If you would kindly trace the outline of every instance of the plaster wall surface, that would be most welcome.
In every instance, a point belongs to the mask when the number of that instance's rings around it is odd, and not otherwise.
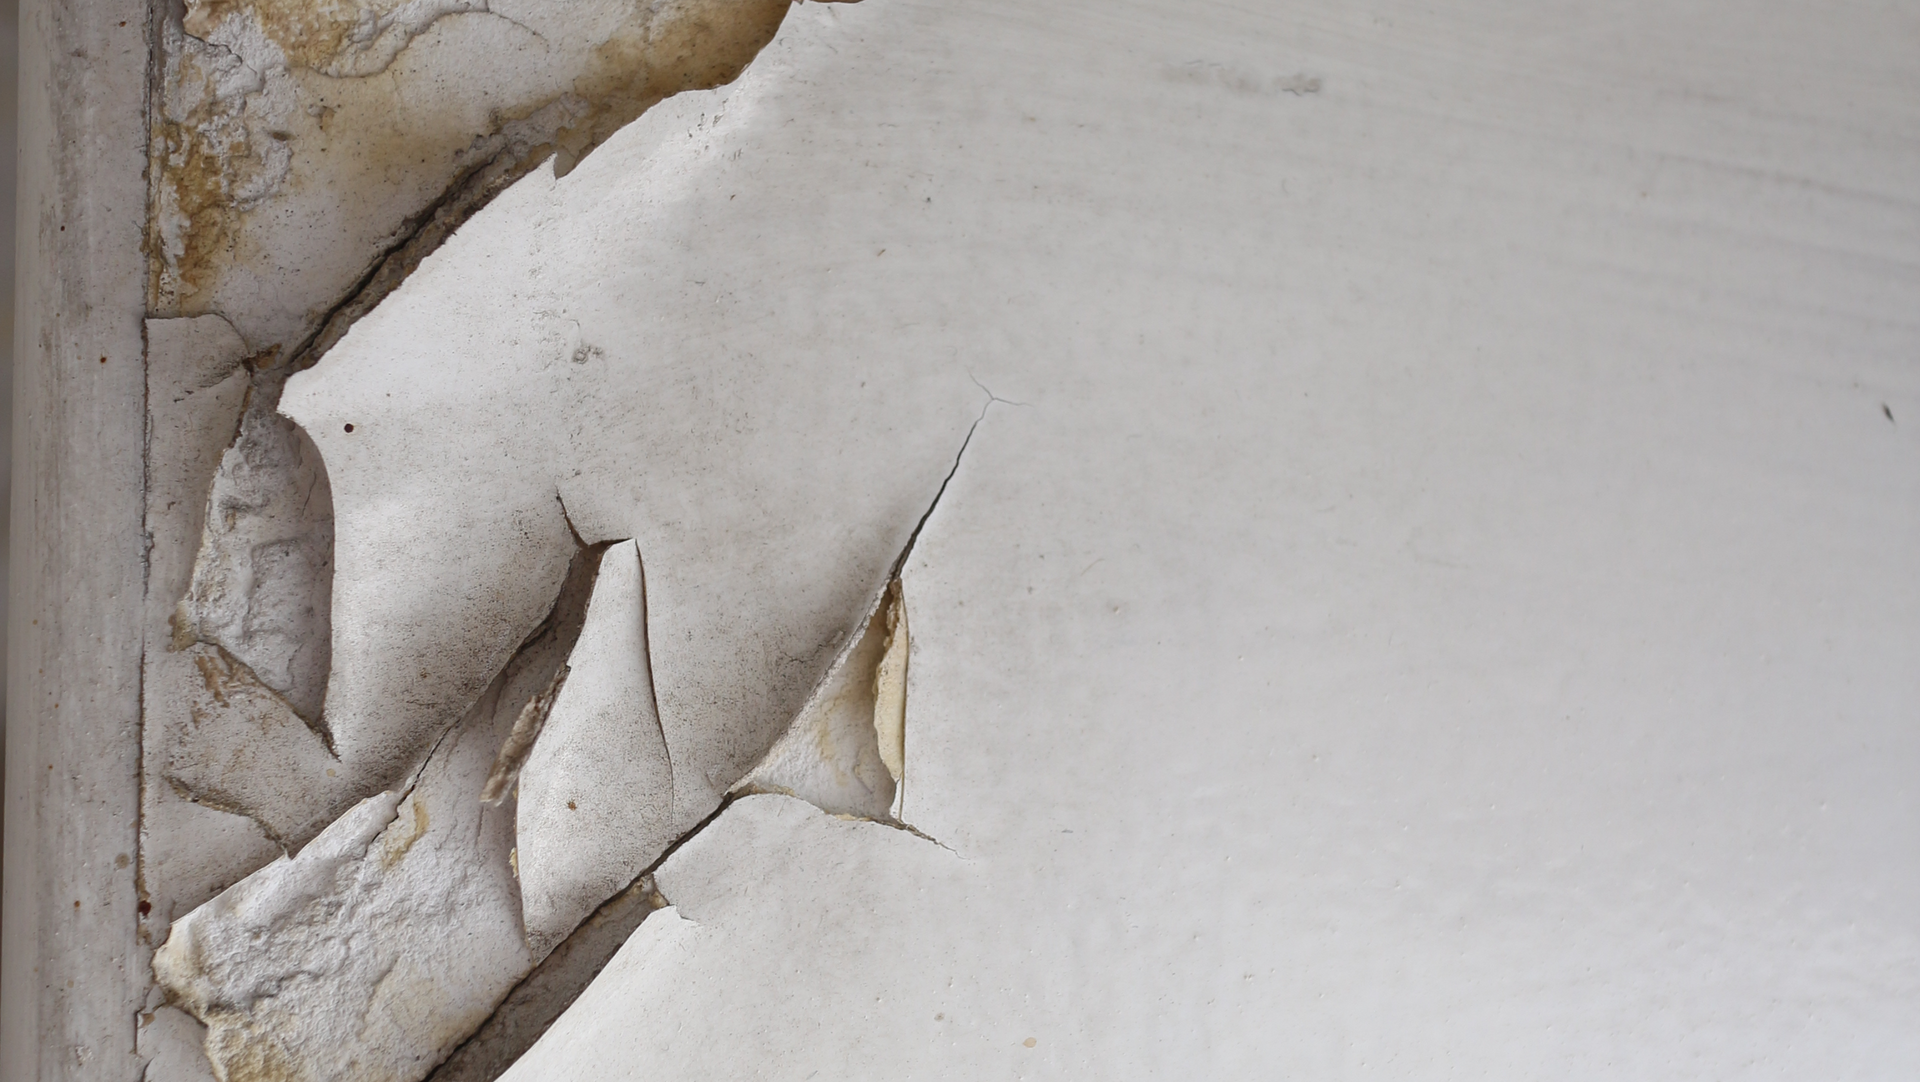
[[[1908,1077],[1920,1062],[1919,816],[1912,779],[1920,762],[1919,373],[1920,81],[1911,12],[1791,4],[1660,8],[1144,5],[944,5],[907,2],[803,10],[735,87],[668,104],[697,135],[662,218],[684,243],[647,245],[649,280],[678,284],[667,336],[755,353],[832,344],[847,365],[960,367],[997,397],[902,576],[913,626],[902,817],[941,845],[769,796],[736,803],[657,872],[670,903],[508,1077],[1273,1077]],[[555,189],[582,216],[604,205],[662,113]],[[507,201],[470,231],[513,228]]]

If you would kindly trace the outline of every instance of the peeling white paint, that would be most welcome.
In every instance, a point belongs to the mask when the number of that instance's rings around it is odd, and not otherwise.
[[[881,657],[874,670],[873,723],[879,754],[894,782],[899,783],[905,780],[905,730],[907,710],[908,664],[910,644],[905,601],[899,580],[895,579],[889,586],[883,610],[886,633]]]
[[[536,172],[479,215],[285,395],[327,465],[339,536],[325,743],[299,719],[297,602],[247,586],[243,472],[222,475],[199,567],[191,591],[200,643],[149,652],[154,774],[142,868],[187,869],[155,896],[154,933],[249,852],[310,831],[366,785],[397,785],[172,927],[156,972],[209,1033],[223,1079],[421,1078],[584,916],[700,823],[656,872],[670,907],[654,915],[510,1078],[959,1077],[1345,1076],[1382,1064],[1414,1073],[1657,1074],[1682,1061],[1710,1073],[1910,1074],[1920,958],[1904,779],[1913,763],[1912,439],[1912,244],[1901,201],[1920,159],[1870,131],[1913,129],[1920,75],[1876,14],[1819,12],[1447,13],[1115,3],[1050,7],[880,0],[848,11],[806,9],[738,86],[662,107],[567,176]],[[236,406],[232,328],[166,325],[152,433],[184,471],[151,491],[194,491]],[[425,63],[433,41],[501,21],[416,5],[376,12],[313,72]],[[607,548],[564,679],[551,619],[584,546]],[[149,508],[157,581],[178,580],[190,527]],[[515,733],[531,743],[516,807],[482,793]],[[961,471],[950,457],[990,385],[1004,395]],[[909,767],[926,841],[890,819]],[[219,68],[215,92],[260,96],[246,71]]]
[[[1907,1078],[1920,1063],[1920,892],[1911,801],[1920,627],[1916,345],[1918,143],[1920,67],[1889,13],[1808,4],[1532,11],[1467,7],[876,1],[832,12],[804,7],[724,102],[670,196],[680,245],[602,261],[684,287],[659,339],[730,345],[726,357],[831,348],[844,366],[961,364],[1011,406],[995,405],[900,575],[910,604],[910,819],[953,853],[880,823],[840,820],[780,795],[741,797],[656,872],[670,902],[506,1078],[1133,1078],[1670,1076]]]
[[[187,319],[151,319],[146,321],[148,457],[146,527],[152,543],[149,559],[149,619],[168,616],[169,600],[185,593],[204,520],[206,495],[225,449],[237,433],[248,390],[248,374],[242,365],[249,353],[246,343],[217,315]]]
[[[141,793],[142,879],[147,934],[163,938],[170,917],[198,905],[279,853],[271,832],[228,807],[199,806],[164,776],[163,766],[181,754],[206,700],[223,696],[228,668],[214,655],[214,681],[196,665],[196,658],[173,650],[172,603],[186,591],[204,524],[207,492],[224,452],[238,429],[248,392],[247,345],[220,316],[147,321],[146,415],[148,466],[146,479],[147,589],[143,632],[149,644],[142,665],[145,782]],[[225,772],[230,746],[216,749],[203,763],[210,772]],[[284,710],[284,703],[254,701],[248,705],[266,710],[268,724]],[[254,711],[235,716],[234,725],[252,726]]]
[[[146,1064],[141,1082],[217,1082],[214,1072],[203,1051],[206,1029],[195,1019],[176,1007],[160,1005],[142,1015],[138,1023],[137,1036],[138,1052]]]
[[[879,819],[890,816],[897,782],[882,759],[875,721],[875,677],[886,649],[885,617],[878,607],[851,637],[839,658],[783,736],[740,783],[735,792],[774,792],[795,796],[832,813]]]
[[[631,540],[612,545],[603,556],[580,637],[568,659],[568,676],[520,774],[516,816],[517,864],[527,939],[535,957],[543,957],[604,901],[629,886],[674,839],[672,766],[654,707],[648,657],[645,598],[639,553]]]
[[[158,241],[152,304],[166,314],[224,313],[256,348],[287,360],[367,273],[459,184],[496,168],[513,174],[556,148],[570,162],[657,98],[688,85],[710,85],[737,69],[778,22],[786,0],[701,0],[638,4],[620,0],[419,0],[366,3],[292,0],[197,0],[161,22],[162,94],[154,127],[153,232]]]
[[[295,857],[280,859],[173,924],[171,935],[154,957],[154,974],[173,999],[208,1025],[207,1052],[224,1082],[377,1078],[406,1082],[423,1077],[462,1038],[480,1023],[534,961],[520,931],[519,902],[506,861],[512,838],[510,813],[482,805],[476,794],[511,715],[482,710],[472,726],[453,734],[411,788],[368,798],[323,831]]]
[[[698,302],[739,319],[741,330],[809,315],[777,300],[715,306],[693,279],[657,277],[644,254],[684,250],[676,202],[727,185],[738,163],[706,151],[714,132],[760,106],[722,93],[669,101],[562,181],[536,173],[483,212],[313,369],[290,380],[282,406],[313,438],[325,459],[335,501],[334,665],[326,718],[341,759],[359,770],[393,769],[418,754],[475,695],[546,610],[575,543],[634,538],[645,555],[652,671],[675,782],[674,829],[683,832],[706,816],[790,723],[875,595],[981,404],[961,367],[932,369],[875,358],[871,365],[841,366],[817,343],[799,351],[734,352],[723,327],[703,338],[659,335],[664,315]],[[467,266],[494,268],[476,282]]]

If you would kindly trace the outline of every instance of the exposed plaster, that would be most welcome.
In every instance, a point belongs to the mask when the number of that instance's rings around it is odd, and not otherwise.
[[[170,649],[149,648],[150,816],[163,832],[220,807],[257,818],[265,834],[240,848],[150,846],[203,866],[174,876],[189,903],[266,854],[263,841],[296,847],[370,781],[342,763],[325,764],[324,773],[241,770],[240,764],[289,753],[271,733],[287,707],[330,745],[322,704],[330,651],[332,512],[325,471],[304,434],[275,411],[286,376],[321,354],[474,211],[556,148],[571,161],[664,93],[732,78],[772,34],[785,4],[682,3],[566,5],[414,2],[381,6],[212,3],[159,17],[151,180],[152,309],[162,313],[212,307],[229,312],[242,330],[224,345],[245,417],[195,426],[201,435],[235,424],[240,432],[211,479],[159,485],[168,503],[209,501],[189,588],[162,574],[149,585],[150,604],[179,600],[167,634]],[[210,657],[247,692],[190,706],[198,670],[173,664],[170,650]],[[301,253],[291,261],[249,236],[294,224],[281,247]],[[499,29],[436,28],[450,16],[479,13]],[[169,535],[153,543],[163,571],[184,547]],[[538,63],[514,66],[526,41],[537,45]],[[282,806],[263,809],[260,798],[278,787]],[[161,388],[192,385],[190,376],[161,378]],[[476,96],[469,85],[477,73],[494,82]],[[184,793],[206,811],[171,808]],[[218,283],[231,280],[244,292],[226,297]]]
[[[400,789],[363,801],[296,856],[281,859],[177,922],[155,961],[155,973],[171,996],[208,1026],[207,1053],[226,1082],[276,1078],[335,1079],[374,1063],[410,1082],[462,1041],[457,1078],[505,1067],[503,1046],[525,1047],[619,945],[606,931],[609,922],[630,927],[658,905],[636,907],[635,892],[654,897],[647,874],[721,813],[733,797],[720,801],[692,829],[673,835],[671,765],[654,708],[640,555],[632,541],[578,548],[569,580],[534,645],[550,662],[512,664],[469,718],[437,743],[421,772]],[[793,778],[840,771],[831,759],[849,743],[877,760],[881,722],[874,708],[890,643],[904,650],[902,589],[894,579],[782,742],[785,770],[751,775]],[[442,973],[442,941],[451,936],[466,948],[445,995],[413,990],[412,1015],[426,1022],[346,1025],[343,1005],[381,1001],[395,973]],[[793,740],[835,709],[865,731],[849,740]],[[503,827],[500,794],[487,792],[516,759],[522,762],[515,826]],[[827,793],[829,810],[902,826],[888,814],[889,785],[880,800],[843,808]],[[496,901],[504,888],[517,897],[509,946]],[[565,960],[528,985],[530,969],[562,947]],[[315,964],[349,940],[355,944],[350,962]],[[866,689],[865,709],[846,710],[849,689]],[[487,883],[476,900],[467,884],[477,874]],[[489,1023],[492,1033],[474,1045],[467,1036]],[[526,722],[545,703],[546,725]]]
[[[367,675],[366,657],[328,660],[312,643],[329,635],[336,474],[366,488],[305,438],[330,426],[297,428],[273,413],[288,375],[304,368],[420,265],[461,220],[523,172],[530,153],[523,144],[498,150],[410,227],[411,234],[300,340],[252,334],[244,419],[212,482],[197,560],[155,664],[177,669],[174,691],[153,701],[162,712],[185,705],[184,727],[154,724],[156,786],[183,810],[248,819],[285,854],[193,913],[174,919],[219,862],[172,891],[149,931],[167,938],[154,969],[174,997],[209,1025],[207,1052],[225,1081],[283,1076],[322,1079],[368,1068],[411,1079],[449,1051],[541,957],[608,924],[589,915],[721,811],[725,788],[764,754],[773,734],[762,720],[756,737],[709,733],[660,708],[647,640],[650,617],[635,543],[614,544],[615,566],[586,593],[578,572],[611,541],[608,506],[564,479],[557,491],[586,508],[585,531],[562,510],[562,532],[529,534],[545,549],[517,585],[529,597],[575,596],[589,626],[568,661],[555,654],[553,616],[528,629],[525,616],[493,625],[506,643],[527,639],[503,666],[484,649],[461,664],[501,673],[457,723],[442,720],[473,695],[440,679],[442,663],[392,657],[419,685],[394,689],[379,707],[388,735],[366,729],[350,695],[321,711],[318,684]],[[225,158],[244,159],[246,131],[213,121],[213,106],[260,115],[277,79],[318,66],[317,54],[294,57],[258,29],[261,8],[229,5],[215,15],[190,11],[179,64],[200,63],[206,130],[228,130]],[[863,692],[853,756],[882,764],[857,811],[885,818],[900,774],[906,640],[900,587],[894,582],[846,645],[871,643],[855,666],[834,669]],[[714,25],[689,16],[702,5],[659,5],[665,31],[606,53],[625,68],[671,53],[670,80],[600,77],[599,97],[636,112],[658,97],[662,87],[730,76],[712,65]],[[459,957],[452,988],[425,1000],[394,985],[455,964],[440,945],[420,943],[404,929],[403,911],[436,925],[433,935],[490,944]],[[554,140],[564,168],[618,125],[586,114]],[[574,324],[557,343],[590,377],[615,362]],[[259,203],[255,184],[223,175],[211,203],[243,211]],[[471,653],[474,623],[441,611],[453,651]],[[408,768],[410,780],[333,820],[345,804]],[[427,711],[404,739],[392,739],[395,708]],[[349,964],[312,966],[347,937],[358,945]],[[381,999],[406,995],[410,1020],[382,1019]],[[364,642],[349,605],[332,641]],[[349,599],[370,586],[349,565],[340,572]],[[610,754],[623,731],[639,741],[630,757]],[[842,571],[853,583],[871,573],[864,556]],[[888,774],[876,742],[884,730],[894,755]],[[385,815],[373,841],[362,837],[375,810]],[[516,466],[537,482],[545,467],[523,459]],[[227,848],[211,854],[229,862],[255,850]],[[625,624],[633,641],[591,629]],[[690,787],[675,778],[683,764],[699,781]],[[339,77],[371,52],[324,73]],[[600,843],[582,841],[602,819]],[[517,778],[519,800],[502,807]],[[529,649],[552,662],[525,663]]]
[[[513,792],[523,766],[544,726],[569,670],[564,663],[555,673],[547,686],[521,709],[491,768],[480,795],[483,802],[498,805]]]
[[[322,707],[331,653],[330,618],[332,575],[332,499],[323,464],[308,438],[293,423],[263,407],[247,410],[237,441],[226,451],[210,491],[204,529],[191,580],[172,617],[172,646],[177,650],[197,641],[220,647],[250,668],[261,683],[283,696],[294,711],[326,738]]]
[[[286,362],[372,270],[442,206],[473,201],[447,198],[484,174],[520,175],[551,154],[561,154],[561,172],[655,102],[680,91],[717,85],[735,77],[776,31],[789,0],[588,0],[560,5],[549,0],[415,0],[400,4],[222,2],[189,4],[179,19],[164,19],[152,169],[154,264],[151,307],[161,314],[225,313],[261,351]]]
[[[280,1082],[284,1079],[418,1079],[484,1020],[537,959],[521,932],[520,902],[510,862],[513,845],[512,811],[478,800],[481,785],[522,706],[547,687],[579,634],[598,553],[582,551],[544,624],[513,658],[470,712],[435,743],[424,765],[393,790],[362,800],[297,854],[281,857],[174,923],[155,959],[154,973],[171,998],[208,1026],[207,1053],[224,1082]]]
[[[222,311],[233,317],[241,355],[250,358],[244,420],[213,481],[167,497],[211,502],[189,589],[158,582],[149,598],[179,603],[170,631],[175,650],[205,642],[279,696],[330,745],[322,704],[331,651],[332,501],[324,469],[304,434],[275,412],[285,377],[323,353],[477,209],[552,151],[574,160],[631,115],[675,89],[733,77],[774,30],[784,4],[507,4],[478,27],[435,28],[451,16],[484,11],[484,4],[414,2],[395,6],[198,4],[160,20],[150,177],[151,312]],[[258,811],[265,837],[224,829],[220,845],[151,848],[189,863],[149,879],[178,883],[188,905],[267,857],[267,839],[297,847],[348,798],[389,781],[334,763],[288,807]],[[206,809],[254,806],[209,778],[247,757],[216,760],[204,740],[185,739],[150,756],[151,824],[166,832],[208,813],[170,806],[183,792],[199,794]],[[193,674],[155,658],[146,715],[153,733],[270,730],[274,703],[226,722],[223,701],[182,709]],[[175,560],[179,543],[162,541],[158,559]],[[247,787],[255,791],[289,784],[277,775]]]
[[[523,980],[481,1028],[434,1073],[429,1082],[493,1082],[582,992],[645,917],[670,903],[654,884],[653,875],[679,848],[700,834],[740,797],[761,794],[790,796],[842,818],[861,819],[902,830],[943,849],[949,848],[894,815],[896,784],[904,778],[905,680],[905,595],[902,581],[895,576],[784,735],[708,817],[657,852],[646,870],[555,944],[552,955]],[[967,433],[949,471],[894,562],[896,573],[906,565],[920,534],[941,501],[993,399]],[[890,731],[897,749],[893,763],[883,763],[881,748]],[[883,688],[898,699],[882,715]],[[605,847],[588,845],[580,851],[599,855]]]
[[[180,106],[233,164],[212,181],[244,227],[185,218],[153,248],[237,301],[174,308],[208,335],[202,370],[151,382],[143,485],[129,332],[141,309],[115,291],[134,250],[113,6],[39,10],[52,68],[23,86],[63,100],[41,154],[39,303],[23,306],[23,542],[43,573],[21,584],[9,842],[7,1078],[138,1071],[125,1057],[130,976],[129,741],[136,693],[151,709],[137,899],[162,935],[180,906],[310,829],[245,786],[343,765],[270,634],[250,642],[243,614],[306,593],[260,594],[173,639],[141,619],[136,534],[143,486],[150,553],[144,599],[164,616],[190,585],[196,536],[166,470],[216,459],[239,423],[232,396],[271,417],[281,378],[337,341],[411,376],[447,374],[380,346],[423,329],[472,358],[523,336],[608,382],[551,410],[537,364],[489,386],[509,406],[493,417],[565,436],[476,446],[583,508],[570,538],[636,539],[662,571],[647,632],[676,824],[755,758],[797,696],[828,704],[812,766],[856,764],[867,801],[910,768],[934,831],[965,839],[974,880],[936,878],[923,848],[792,800],[722,798],[653,871],[671,895],[560,1056],[527,1063],[523,1076],[597,1077],[596,1065],[670,1077],[740,1066],[723,1026],[745,1017],[757,1036],[820,1035],[777,1061],[799,1074],[1040,1074],[1094,1062],[1117,1076],[1195,1064],[1391,1062],[1497,1068],[1522,1050],[1534,1062],[1851,1064],[1863,1072],[1913,1060],[1911,875],[1898,850],[1911,463],[1889,404],[1906,399],[1911,238],[1887,225],[1912,164],[1883,133],[1911,128],[1911,59],[1873,12],[1783,22],[1710,3],[1671,19],[1648,5],[1639,36],[1539,32],[1470,11],[1277,16],[1244,5],[968,6],[901,2],[658,146],[672,169],[632,171],[660,215],[614,192],[597,217],[619,245],[570,227],[563,166],[531,226],[475,229],[462,317],[478,331],[416,318],[334,333],[417,266],[434,230],[527,171],[515,151],[479,147],[413,212],[369,200],[366,220],[401,223],[317,274],[347,289],[247,290],[309,247],[264,215],[288,208],[312,144],[271,126],[283,84],[391,83],[460,33],[534,51],[551,43],[518,16],[358,12],[314,67],[230,64],[234,48],[203,41]],[[789,493],[852,536],[902,521],[884,498],[863,506],[770,472],[721,484],[632,484],[680,465],[634,434],[692,416],[674,434],[713,474],[783,454],[838,486],[888,488],[939,414],[893,369],[998,357],[1053,401],[969,488],[967,535],[877,577],[864,543],[837,562],[812,554],[741,589],[729,564],[753,571],[819,540],[741,529],[739,549],[701,562],[728,497],[777,502]],[[560,690],[530,671],[468,732],[473,687],[438,683],[403,636],[361,610],[350,635],[375,638],[388,698],[363,692],[360,737],[374,711],[452,688],[419,743],[365,752],[353,786],[397,780],[400,802],[373,842],[339,869],[386,906],[384,878],[468,866],[450,825],[518,727],[531,754],[541,715],[508,701]],[[381,537],[366,497],[377,456],[331,455],[362,488],[348,503],[405,573],[464,559],[512,532],[495,520],[409,542],[487,486],[438,506],[415,491]],[[780,383],[791,403],[759,401],[724,377],[873,375],[884,410]],[[222,1020],[238,1073],[298,1076],[287,1046]],[[432,434],[487,404],[398,389]],[[1649,446],[1691,465],[1640,485],[1592,464],[1641,462]],[[752,719],[710,744],[700,695]],[[575,119],[563,94],[518,132],[559,131]],[[315,396],[322,420],[357,422],[339,386]],[[169,1040],[194,1039],[193,1023],[147,999]],[[479,678],[526,652],[501,631]],[[1278,1042],[1232,1019],[1296,1017]],[[619,895],[634,913],[664,905],[660,886]],[[525,552],[565,562],[548,521]],[[793,602],[787,582],[831,582],[839,592]],[[712,214],[726,188],[762,216]],[[623,420],[589,408],[597,396],[646,416]],[[1681,989],[1648,1012],[1648,981]],[[837,448],[781,441],[831,429]],[[333,200],[334,219],[357,225],[352,201]]]

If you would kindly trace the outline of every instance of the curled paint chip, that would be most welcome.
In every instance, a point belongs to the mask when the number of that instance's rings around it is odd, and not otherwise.
[[[518,870],[526,935],[536,957],[543,956],[608,898],[626,888],[672,842],[672,764],[653,703],[641,565],[636,544],[630,540],[613,545],[603,556],[581,634],[568,661],[569,673],[521,771],[516,818]]]
[[[905,778],[905,723],[909,634],[903,591],[899,579],[895,578],[889,585],[885,605],[887,633],[883,655],[875,671],[873,723],[882,760],[897,784]]]

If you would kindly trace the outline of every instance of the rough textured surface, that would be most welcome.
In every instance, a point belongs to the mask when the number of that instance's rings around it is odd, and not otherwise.
[[[249,817],[283,848],[298,848],[323,828],[356,797],[323,742],[273,689],[261,683],[245,665],[218,648],[195,646],[151,662],[152,672],[166,685],[153,688],[154,741],[163,748],[151,769],[167,788],[199,803]]]
[[[410,789],[370,798],[331,825],[293,858],[282,858],[173,924],[171,936],[155,957],[155,974],[172,997],[208,1024],[207,1053],[228,1082],[282,1079],[420,1079],[485,1017],[533,962],[521,935],[509,861],[512,839],[509,814],[480,804],[475,795],[498,740],[497,719],[483,711],[480,724],[455,733]]]
[[[196,642],[217,646],[250,668],[257,679],[283,697],[295,712],[319,729],[330,657],[329,616],[332,581],[332,500],[324,468],[310,441],[290,422],[260,405],[248,411],[211,484],[200,486],[208,494],[205,526],[189,587],[182,591],[173,618],[173,645],[177,648]]]
[[[905,781],[907,691],[909,678],[908,663],[911,644],[905,600],[899,580],[895,579],[890,585],[880,614],[885,630],[882,654],[874,669],[873,720],[877,752],[895,784]]]
[[[4,1075],[49,1079],[199,1070],[193,1026],[138,991],[137,905],[182,1002],[206,1016],[226,1075],[416,1074],[478,1023],[471,1063],[496,1063],[576,980],[529,984],[506,842],[517,811],[474,799],[511,726],[562,663],[551,594],[578,598],[582,548],[639,539],[678,828],[739,782],[775,736],[867,764],[841,695],[876,593],[897,571],[913,610],[874,705],[907,818],[953,849],[769,795],[739,797],[667,861],[658,884],[675,902],[519,1069],[522,1077],[1226,1077],[1400,1075],[1910,1077],[1920,1063],[1920,885],[1912,864],[1920,612],[1914,552],[1920,74],[1907,15],[1882,5],[1350,5],[888,3],[804,14],[734,91],[683,101],[571,172],[537,173],[424,268],[290,395],[345,480],[338,717],[310,718],[314,665],[258,615],[312,620],[316,560],[224,565],[188,640],[158,634],[194,533],[171,498],[216,445],[190,416],[227,416],[234,339],[201,322],[208,352],[140,391],[132,124],[101,101],[135,93],[147,48],[110,6],[43,11],[28,98],[53,118],[28,189],[38,234],[23,383],[22,586],[9,801]],[[248,250],[238,214],[286,214],[303,164],[282,91],[308,77],[375,88],[466,27],[514,39],[501,11],[229,3],[189,9],[212,163],[211,289],[340,271],[299,239]],[[411,785],[225,896],[169,925],[226,861],[310,829],[273,801],[278,778],[326,768],[324,736],[343,736],[351,787]],[[249,320],[339,329],[432,243],[424,232],[339,310],[294,289],[234,303],[252,373],[248,412],[270,418],[288,352]],[[978,396],[1005,394],[904,569],[885,565]],[[527,159],[494,154],[430,209],[437,229],[516,175]],[[154,297],[176,305],[190,260],[157,219]],[[159,794],[133,846],[134,786]],[[153,737],[170,742],[140,763],[134,702]],[[138,465],[140,432],[180,458]],[[161,68],[188,57],[159,19]],[[382,99],[398,121],[433,95]]]
[[[180,633],[191,584],[244,578],[256,551],[287,545],[312,548],[297,509],[282,513],[284,539],[233,543],[236,493],[213,481],[242,422],[250,389],[246,343],[218,316],[147,320],[147,578],[143,675],[142,897],[147,904],[141,928],[151,944],[164,940],[172,916],[197,906],[283,851],[312,837],[354,800],[334,759],[287,699],[289,681],[270,687],[246,661],[274,657],[274,647],[298,644],[304,610],[282,598],[255,597],[239,583],[217,595],[241,602],[241,610],[219,625],[225,645],[201,645]],[[207,546],[226,554],[226,575],[210,571],[201,542],[218,537]],[[254,509],[287,505],[290,496],[268,490]],[[313,644],[309,618],[304,649],[324,666],[325,646]],[[304,494],[325,509],[324,477]],[[271,516],[248,515],[248,526],[274,522]],[[331,531],[319,538],[323,557]]]
[[[427,745],[416,740],[374,756],[321,764],[312,740],[285,727],[289,710],[330,743],[323,705],[331,665],[332,499],[324,467],[307,436],[275,410],[287,375],[329,346],[476,209],[546,155],[558,152],[568,164],[667,93],[731,79],[776,29],[786,4],[769,0],[584,4],[463,2],[293,5],[215,0],[159,15],[159,89],[152,133],[149,306],[160,314],[220,312],[239,330],[231,345],[250,361],[244,421],[197,430],[203,439],[225,425],[228,447],[213,479],[166,486],[167,499],[209,506],[187,583],[168,570],[183,557],[178,538],[155,538],[162,575],[148,582],[148,603],[172,606],[171,650],[218,653],[215,662],[253,692],[234,699],[193,686],[205,671],[149,649],[145,786],[153,847],[187,863],[147,875],[149,899],[165,909],[196,904],[264,861],[275,843],[297,847],[354,799],[387,787],[416,766]],[[172,805],[184,799],[256,819],[260,829],[223,828],[208,846],[158,836],[207,817]],[[451,702],[435,703],[438,729],[457,718],[505,658],[498,654]],[[558,578],[535,580],[530,609],[543,612]],[[155,450],[163,470],[176,468],[165,447]],[[166,918],[157,917],[147,931],[163,938]]]
[[[522,704],[546,687],[580,632],[598,553],[581,550],[542,626],[518,651],[477,703],[403,787],[361,801],[294,856],[277,860],[173,923],[169,937],[155,957],[154,973],[169,997],[208,1025],[207,1054],[226,1082],[376,1079],[410,1082],[423,1077],[480,1025],[538,959],[526,944],[513,868],[513,808],[482,803],[479,791]]]
[[[629,886],[674,840],[672,767],[655,708],[648,666],[646,608],[640,558],[634,543],[626,540],[605,550],[578,643],[568,658],[569,672],[520,776],[515,832],[523,918],[533,956],[542,958],[605,900]]]
[[[225,313],[249,342],[286,360],[396,243],[464,179],[529,166],[556,149],[574,159],[668,93],[730,79],[774,33],[788,0],[492,0],[379,3],[197,0],[161,22],[163,93],[154,127],[153,306],[165,314]]]
[[[151,545],[148,561],[148,625],[172,615],[166,598],[186,593],[206,516],[207,493],[226,449],[237,435],[248,392],[249,375],[243,364],[249,352],[245,343],[218,315],[185,319],[148,319],[145,324],[146,345],[147,457],[145,528]]]
[[[142,1082],[216,1082],[216,1076],[203,1051],[206,1028],[179,1008],[161,1005],[140,1015],[137,1033],[137,1050],[145,1064]]]
[[[287,375],[332,344],[479,206],[550,153],[566,166],[664,95],[731,79],[773,33],[787,6],[782,0],[564,4],[536,2],[287,5],[216,0],[158,13],[159,82],[152,133],[149,306],[192,318],[153,321],[151,440],[149,613],[143,710],[142,933],[151,944],[168,937],[171,921],[283,852],[297,850],[359,798],[401,782],[540,622],[575,551],[565,535],[549,536],[549,576],[533,578],[526,621],[448,701],[398,688],[394,699],[434,714],[430,733],[371,753],[336,757],[323,700],[332,666],[333,508],[326,470],[306,434],[275,410]]]

